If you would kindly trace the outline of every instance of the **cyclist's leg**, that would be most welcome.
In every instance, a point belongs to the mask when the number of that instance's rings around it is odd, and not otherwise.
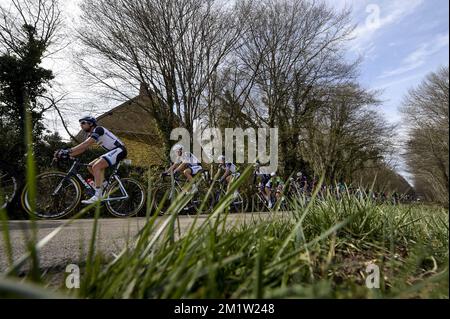
[[[266,185],[264,189],[264,194],[267,200],[269,200],[271,196],[272,192],[272,190],[271,186],[267,185]]]
[[[273,191],[272,186],[273,186],[271,181],[269,180],[265,186],[265,192],[264,194],[268,204],[269,209],[272,208],[273,205],[272,200]]]
[[[190,168],[188,168],[184,170],[183,173],[190,183],[193,179],[193,174],[194,176],[192,169]]]
[[[201,165],[189,165],[187,169],[184,172],[185,175],[188,179],[191,182],[196,175],[201,171],[203,170],[203,169]]]
[[[101,196],[101,191],[104,179],[105,169],[109,167],[110,165],[106,159],[102,158],[101,158],[96,161],[92,167],[94,177],[95,181],[96,191],[96,195],[100,194]]]
[[[94,171],[93,173],[92,167],[96,162],[98,159],[97,157],[96,159],[89,163],[89,166],[88,164],[87,168],[92,177],[94,176]]]
[[[105,169],[109,167],[111,167],[115,165],[127,157],[127,150],[124,148],[117,148],[115,149],[110,151],[99,158],[96,165],[100,165],[98,161],[102,162],[101,167],[103,171],[102,173],[104,174]]]
[[[184,174],[187,178],[189,182],[192,182],[194,177],[202,170],[202,166],[198,165],[189,165],[189,169],[188,167],[184,172]],[[197,186],[195,183],[192,187],[192,190],[195,194],[198,190]]]
[[[231,174],[225,178],[227,185],[227,191],[229,187],[233,178],[233,177]]]
[[[95,180],[95,177],[94,166],[98,166],[100,161],[102,161],[102,157],[98,158],[97,158],[90,163],[89,164],[87,167],[87,168],[89,172]],[[102,179],[101,177],[103,183],[104,176],[104,172],[103,170]],[[95,181],[95,185],[98,186],[97,183],[97,181]]]
[[[107,153],[101,157],[92,162],[92,168],[91,168],[95,181],[95,193],[94,197],[87,201],[83,201],[84,204],[89,204],[97,200],[102,197],[102,189],[104,178],[106,168],[110,167],[114,165],[126,156],[126,150],[124,149],[118,148]]]
[[[236,180],[240,177],[240,173],[235,173],[231,174],[228,178],[227,176],[228,182],[228,190],[230,186],[235,180]],[[235,198],[238,197],[239,193],[239,191],[237,188],[234,192],[234,196]]]
[[[276,200],[279,201],[281,199],[282,191],[278,189],[277,189],[276,193],[275,197],[276,195]]]
[[[187,178],[188,182],[191,182],[193,180],[192,173],[191,169],[189,168],[187,164],[183,163],[184,164],[180,164],[179,169],[178,171],[183,173],[183,175]],[[183,188],[183,192],[187,192],[187,187],[186,184]]]

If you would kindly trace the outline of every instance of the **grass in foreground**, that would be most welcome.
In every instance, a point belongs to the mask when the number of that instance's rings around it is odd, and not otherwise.
[[[104,257],[95,250],[95,226],[86,266],[82,272],[81,289],[73,291],[62,289],[52,292],[61,297],[92,298],[448,298],[448,213],[445,209],[424,206],[378,205],[366,198],[358,198],[348,195],[339,200],[330,196],[322,200],[314,199],[306,206],[303,199],[290,203],[291,213],[281,215],[275,214],[266,220],[257,218],[244,224],[231,225],[225,208],[232,197],[224,198],[206,219],[196,219],[191,228],[182,236],[178,233],[177,224],[178,214],[190,199],[183,196],[174,201],[169,210],[170,217],[163,220],[157,219],[155,212],[150,216],[150,204],[147,224],[132,243],[113,259]],[[14,271],[9,276],[0,278],[0,296],[49,297],[48,290],[23,285],[14,280]],[[380,267],[380,289],[366,288],[367,267],[370,263]],[[44,275],[39,284],[44,287],[46,280]],[[35,275],[28,278],[37,282]],[[242,183],[242,178],[234,187]]]

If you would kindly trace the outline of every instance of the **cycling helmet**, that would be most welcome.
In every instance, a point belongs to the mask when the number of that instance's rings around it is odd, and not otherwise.
[[[225,160],[225,156],[223,155],[222,155],[218,157],[218,161],[220,162]]]
[[[275,177],[277,175],[276,172],[272,172],[270,175],[272,176],[270,177]]]
[[[80,117],[79,122],[81,122],[85,121],[94,124],[92,125],[97,125],[97,121],[96,118],[95,118],[91,116],[85,116],[81,118]]]

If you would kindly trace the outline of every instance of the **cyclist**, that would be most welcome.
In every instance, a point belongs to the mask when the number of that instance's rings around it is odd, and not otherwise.
[[[296,176],[296,177],[295,181],[299,188],[299,191],[303,192],[301,193],[306,193],[308,185],[307,179],[303,172],[299,171]]]
[[[277,201],[280,199],[284,188],[284,183],[282,179],[278,176],[276,172],[274,172],[270,174],[271,178],[270,179],[265,186],[265,192],[268,199],[269,197],[269,209],[273,207],[273,201],[271,200],[271,196],[274,191],[275,193],[275,197]]]
[[[236,165],[231,162],[227,161],[226,160],[225,156],[221,155],[218,159],[219,163],[219,169],[223,169],[225,171],[219,182],[227,182],[227,184],[231,184],[229,183],[235,178],[239,178],[241,173],[237,172],[237,168]]]
[[[101,126],[98,126],[95,118],[91,116],[85,116],[78,120],[83,131],[89,134],[87,139],[82,143],[70,149],[60,150],[55,153],[55,158],[62,158],[75,157],[82,154],[91,146],[96,143],[108,152],[91,162],[88,167],[89,172],[93,175],[95,182],[95,195],[90,199],[82,201],[82,204],[88,205],[101,200],[103,189],[104,176],[106,168],[111,167],[115,165],[127,157],[127,150],[124,143],[107,129]]]
[[[196,175],[203,170],[200,161],[192,153],[186,152],[183,155],[183,146],[177,143],[173,148],[177,156],[176,160],[173,164],[167,171],[162,174],[166,176],[173,172],[174,176],[175,175],[182,171],[190,183]],[[195,193],[199,190],[195,184],[192,187],[192,193]]]
[[[222,177],[220,178],[219,182],[222,183],[226,183],[227,188],[233,180],[240,177],[240,173],[236,171],[238,170],[237,169],[236,165],[229,161],[226,161],[226,159],[224,155],[220,155],[218,159],[219,163],[219,169],[223,169],[224,173]],[[238,192],[236,190],[233,195],[237,196]]]
[[[337,193],[337,197],[340,198],[346,193],[346,188],[345,184],[341,183],[343,182],[338,182],[336,188]]]
[[[270,174],[262,173],[260,169],[261,165],[259,161],[256,161],[256,164],[254,165],[255,169],[254,176],[253,184],[256,184],[256,178],[259,176],[261,180],[259,184],[258,185],[260,192],[264,197],[268,204],[271,202],[271,193],[270,191],[267,195],[266,189],[266,185],[270,180],[271,177]]]

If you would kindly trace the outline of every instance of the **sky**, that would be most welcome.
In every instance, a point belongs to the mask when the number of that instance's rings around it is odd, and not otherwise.
[[[354,35],[354,39],[350,46],[350,51],[353,55],[364,56],[360,72],[360,81],[367,88],[380,90],[382,103],[379,108],[389,122],[398,125],[397,145],[397,156],[393,158],[397,165],[397,172],[413,184],[411,176],[408,172],[402,159],[399,155],[402,150],[401,146],[405,136],[406,128],[399,109],[405,96],[409,90],[418,86],[429,73],[449,64],[449,4],[447,0],[382,0],[378,1],[362,0],[326,0],[329,4],[339,9],[351,7],[353,20],[357,25]]]
[[[426,75],[449,63],[449,4],[447,0],[324,0],[330,5],[339,10],[351,7],[353,21],[356,25],[354,39],[349,45],[349,57],[363,56],[363,61],[360,70],[360,81],[365,88],[381,90],[382,104],[379,108],[389,122],[402,125],[399,109],[408,90],[419,85]],[[63,111],[69,120],[70,126],[75,132],[78,128],[76,119],[80,112],[98,115],[119,104],[119,100],[101,99],[89,88],[75,66],[72,53],[78,44],[68,39],[68,47],[51,58],[44,61],[44,66],[55,70],[58,90],[67,92],[66,101]],[[82,0],[61,0],[66,26],[71,34],[74,23],[81,12],[78,5]],[[63,136],[67,136],[61,128],[61,124],[56,114],[48,114],[47,123],[50,129],[58,130]],[[399,171],[407,178],[404,167],[400,166]],[[0,0],[0,5],[6,5],[10,0]],[[404,130],[399,130],[399,139],[403,134]]]
[[[390,122],[400,122],[401,118],[398,108],[409,89],[417,86],[429,72],[435,71],[441,66],[448,65],[449,57],[449,3],[445,0],[387,0],[381,1],[359,0],[327,0],[330,4],[340,8],[352,5],[354,22],[358,24],[355,34],[355,38],[350,49],[356,54],[361,54],[364,58],[361,68],[361,81],[366,87],[383,91],[381,98],[384,102],[381,109]]]

